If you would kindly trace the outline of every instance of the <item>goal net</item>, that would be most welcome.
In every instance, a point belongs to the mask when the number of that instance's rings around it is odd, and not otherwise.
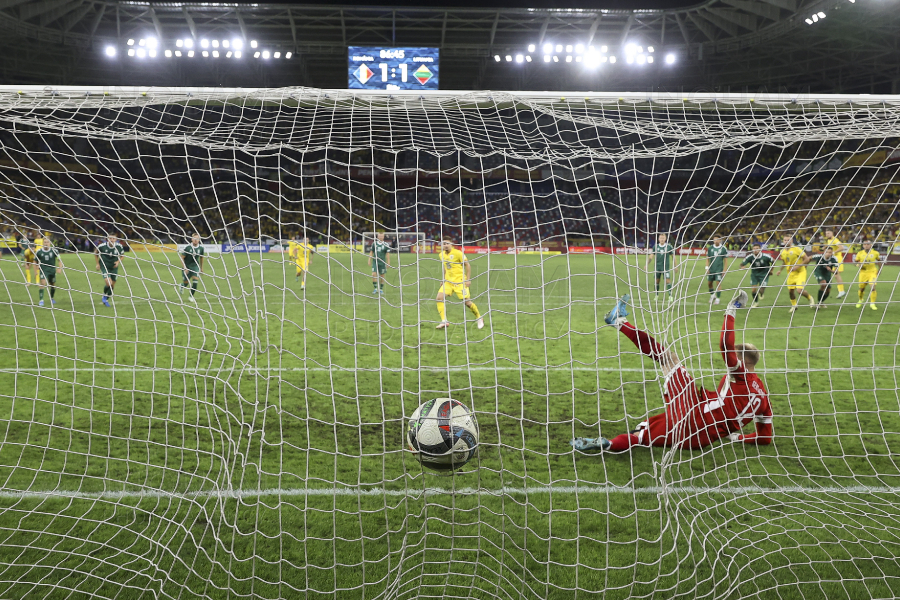
[[[900,595],[900,406],[897,375],[900,313],[897,302],[900,107],[894,98],[676,95],[449,93],[388,95],[311,90],[118,90],[0,89],[0,274],[0,597],[49,598],[651,598],[880,598]],[[673,352],[700,387],[714,391],[726,371],[718,346],[726,306],[736,291],[756,288],[755,306],[736,313],[737,341],[756,344],[761,356],[756,369],[769,394],[775,438],[768,446],[718,439],[700,448],[637,446],[623,453],[573,451],[571,438],[615,438],[665,410],[660,367],[603,320],[619,296],[630,295],[628,320]],[[423,401],[450,397],[474,411],[481,429],[477,456],[451,475],[423,469],[406,445],[407,420]],[[468,288],[444,286],[438,244],[448,236],[469,261]],[[376,294],[366,253],[379,230],[395,245],[382,294]],[[829,287],[816,280],[828,230],[844,260]],[[768,279],[742,265],[754,244],[777,261]],[[779,273],[785,233],[806,269]],[[438,290],[450,326],[439,330]],[[717,237],[726,255],[709,254]],[[875,253],[858,256],[868,239]]]

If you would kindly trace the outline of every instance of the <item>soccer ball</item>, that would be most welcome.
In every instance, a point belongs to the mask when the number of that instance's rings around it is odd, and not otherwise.
[[[407,436],[409,449],[416,453],[417,458],[424,467],[441,471],[456,470],[465,465],[475,454],[478,445],[479,431],[475,415],[463,404],[449,398],[430,399],[420,405],[410,418]]]

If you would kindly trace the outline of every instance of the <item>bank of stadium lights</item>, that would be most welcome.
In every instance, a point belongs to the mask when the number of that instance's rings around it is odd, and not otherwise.
[[[497,63],[503,62],[520,64],[540,60],[540,56],[534,58],[531,53],[536,53],[539,49],[543,51],[542,58],[543,63],[581,63],[590,68],[596,67],[604,63],[616,64],[617,56],[609,53],[609,47],[605,45],[600,46],[586,45],[580,43],[570,44],[552,43],[548,42],[539,47],[535,43],[527,46],[528,53],[497,55],[492,56]],[[635,43],[629,43],[623,49],[624,57],[626,64],[637,65],[655,64],[656,60],[656,49],[652,46],[644,47]],[[673,65],[676,61],[675,54],[669,53],[664,58],[665,65]]]
[[[162,56],[168,59],[179,58],[193,58],[197,56],[214,59],[220,58],[231,59],[239,59],[243,57],[245,42],[239,38],[228,39],[204,38],[197,40],[190,38],[181,38],[167,44],[160,42],[155,36],[145,38],[130,38],[126,40],[127,56],[141,59]],[[257,40],[249,40],[249,46],[254,49],[260,48],[253,53],[253,57],[259,59],[290,59],[294,56],[292,51],[281,51],[263,49]],[[113,58],[119,54],[116,46],[110,45],[105,48],[106,57]],[[195,51],[195,47],[200,49]]]
[[[809,26],[821,20],[826,18],[826,14],[821,11],[816,13],[805,19],[805,21]]]

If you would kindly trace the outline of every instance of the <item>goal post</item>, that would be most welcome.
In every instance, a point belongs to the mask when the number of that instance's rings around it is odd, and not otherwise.
[[[382,93],[306,89],[117,89],[29,86],[0,89],[0,354],[0,597],[205,598],[572,598],[878,598],[900,596],[899,502],[900,396],[896,374],[900,319],[896,291],[900,260],[900,102],[893,96],[476,92]],[[574,451],[569,440],[625,435],[664,410],[668,380],[658,364],[604,320],[619,298],[628,293],[628,320],[674,354],[699,389],[715,390],[728,374],[719,346],[727,305],[740,289],[757,305],[735,311],[736,342],[755,344],[772,411],[773,444],[755,446],[723,437],[699,448],[637,446],[623,453]],[[452,474],[429,471],[408,448],[408,421],[423,402],[441,397],[457,400],[478,418],[477,453]],[[364,256],[381,230],[395,249],[383,292],[374,295]],[[449,290],[437,251],[448,236],[472,272]],[[310,259],[286,257],[290,242],[305,237],[315,249]],[[798,253],[797,269],[781,272],[786,233]],[[828,246],[841,258],[823,281],[820,267]],[[755,246],[774,261],[770,273],[750,259]],[[46,233],[54,253],[36,255]]]

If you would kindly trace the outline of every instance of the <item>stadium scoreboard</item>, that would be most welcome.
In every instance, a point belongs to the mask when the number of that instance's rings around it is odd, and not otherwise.
[[[348,47],[348,89],[400,90],[439,90],[439,49],[419,47]]]

